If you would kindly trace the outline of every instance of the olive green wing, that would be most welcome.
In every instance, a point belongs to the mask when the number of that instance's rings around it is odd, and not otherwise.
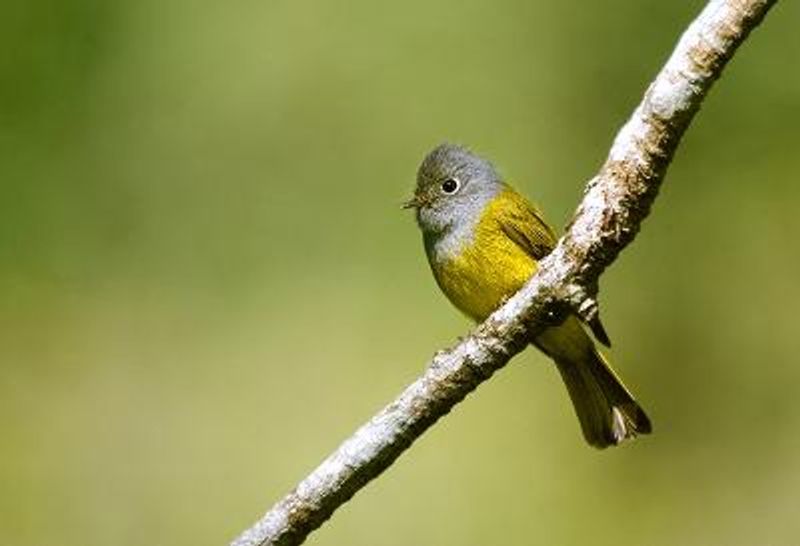
[[[551,252],[555,246],[557,238],[552,229],[544,220],[541,214],[535,206],[522,196],[509,188],[501,197],[506,203],[495,209],[499,212],[496,217],[502,232],[528,254],[537,260],[541,259]]]
[[[556,244],[557,238],[555,233],[544,219],[540,211],[524,197],[510,188],[504,192],[502,198],[509,201],[505,206],[497,207],[500,213],[496,216],[501,230],[516,244],[536,260],[540,260],[552,251]],[[606,346],[610,348],[610,340],[597,315],[589,324],[590,328],[596,339]]]

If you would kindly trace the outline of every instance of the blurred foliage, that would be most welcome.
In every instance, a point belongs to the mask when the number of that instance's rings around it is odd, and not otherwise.
[[[416,167],[425,151],[444,139],[468,145],[492,159],[516,186],[544,206],[553,224],[564,225],[622,123],[702,2],[611,1],[580,4],[548,2],[271,2],[10,0],[0,16],[0,373],[0,535],[4,544],[38,546],[46,536],[62,545],[224,544],[249,524],[417,374],[430,354],[469,327],[439,294],[429,274],[415,224],[398,206],[412,188]],[[529,349],[455,411],[310,539],[310,544],[576,544],[618,545],[793,544],[800,533],[800,413],[795,400],[800,379],[797,303],[800,299],[798,234],[800,85],[797,2],[779,4],[734,60],[685,138],[654,211],[639,238],[602,280],[603,315],[615,343],[612,359],[654,418],[655,435],[620,449],[597,452],[584,445],[561,382],[544,357]]]

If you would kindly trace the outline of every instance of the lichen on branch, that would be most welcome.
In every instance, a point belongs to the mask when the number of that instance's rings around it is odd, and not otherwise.
[[[387,467],[441,417],[527,345],[527,340],[562,315],[567,307],[590,323],[598,316],[597,288],[600,275],[635,237],[654,200],[677,145],[711,87],[737,49],[777,0],[711,0],[682,36],[673,53],[646,92],[639,106],[617,135],[605,164],[589,184],[573,219],[553,252],[540,262],[540,268],[528,283],[459,344],[436,354],[424,374],[354,434],[304,480],[235,541],[231,546],[298,545],[342,504]]]

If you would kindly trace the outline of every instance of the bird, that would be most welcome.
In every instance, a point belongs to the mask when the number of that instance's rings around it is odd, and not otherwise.
[[[540,262],[555,246],[557,237],[538,208],[506,182],[490,162],[462,146],[443,143],[427,154],[418,169],[413,197],[403,205],[414,210],[417,224],[421,231],[425,252],[436,283],[454,306],[474,321],[481,322],[521,288],[536,271]],[[529,342],[553,360],[565,384],[585,439],[589,445],[602,449],[653,430],[649,418],[600,351],[588,332],[605,345],[610,346],[610,340],[598,318],[586,326],[576,314],[568,314],[562,323],[546,327]]]

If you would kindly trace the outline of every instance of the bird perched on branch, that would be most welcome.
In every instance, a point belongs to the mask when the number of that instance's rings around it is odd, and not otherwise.
[[[556,236],[537,208],[505,182],[489,162],[458,145],[442,144],[429,153],[419,167],[415,195],[403,206],[415,209],[417,222],[422,232],[425,250],[436,281],[449,300],[461,311],[476,321],[482,322],[509,297],[518,291],[537,270],[538,262],[555,247]],[[592,446],[603,448],[651,431],[651,424],[647,416],[598,349],[578,317],[570,314],[562,324],[546,328],[530,342],[554,360],[565,383],[586,440]],[[609,346],[608,338],[598,318],[591,325],[591,330],[599,341]]]

